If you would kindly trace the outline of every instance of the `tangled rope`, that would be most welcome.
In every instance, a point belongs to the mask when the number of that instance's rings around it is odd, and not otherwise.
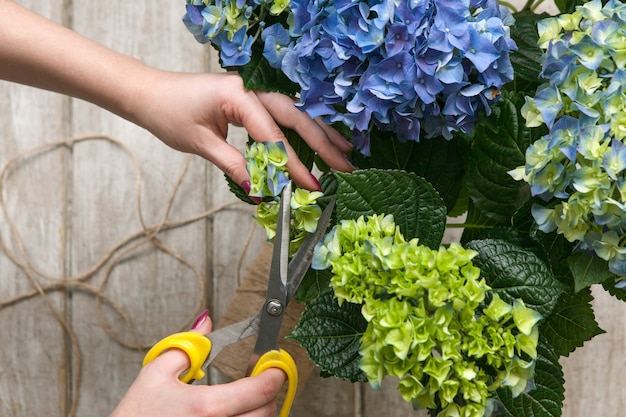
[[[192,271],[199,288],[197,300],[181,329],[187,328],[202,308],[206,288],[205,279],[196,266],[185,257],[163,243],[158,237],[160,233],[178,228],[211,217],[220,212],[245,203],[237,201],[231,202],[187,218],[176,220],[168,219],[174,201],[189,168],[191,156],[187,156],[182,170],[169,197],[162,218],[155,224],[147,224],[142,213],[141,191],[142,179],[139,163],[132,151],[122,142],[114,138],[106,136],[85,136],[55,142],[39,146],[18,154],[7,162],[0,171],[0,206],[8,228],[9,236],[16,250],[11,249],[0,236],[0,249],[16,267],[22,271],[32,286],[32,290],[4,299],[0,299],[0,310],[16,305],[36,297],[41,297],[71,342],[72,356],[74,360],[72,376],[76,389],[73,393],[67,416],[75,416],[80,391],[81,353],[76,334],[61,311],[50,300],[49,294],[60,291],[79,290],[94,296],[99,321],[108,336],[122,347],[143,351],[151,346],[141,343],[130,318],[127,312],[109,296],[104,291],[114,268],[131,253],[148,244],[152,245],[160,251],[172,257]],[[5,182],[9,172],[18,164],[33,156],[89,141],[104,141],[116,145],[130,157],[134,168],[136,185],[136,207],[141,227],[115,244],[109,251],[90,267],[76,275],[58,277],[52,276],[36,268],[26,250],[21,236],[7,208],[4,196]],[[130,333],[132,341],[123,340],[106,321],[102,311],[103,302],[122,318]],[[238,282],[241,267],[254,230],[252,225],[239,258],[237,272]],[[99,284],[92,283],[97,273],[102,272],[102,278]]]

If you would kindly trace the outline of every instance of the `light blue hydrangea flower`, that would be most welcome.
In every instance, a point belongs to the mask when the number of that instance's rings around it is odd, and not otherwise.
[[[626,182],[626,98],[625,90],[626,48],[626,5],[618,0],[609,0],[604,6],[600,0],[594,0],[577,7],[575,12],[545,19],[538,24],[540,46],[544,49],[542,75],[548,81],[538,89],[534,97],[528,97],[521,111],[530,127],[546,124],[550,132],[526,150],[526,165],[511,172],[515,179],[522,179],[529,183],[532,194],[552,203],[545,207],[537,205],[531,211],[541,231],[547,232],[555,230],[583,250],[591,250],[608,262],[610,271],[620,276],[626,276],[626,194],[623,187]]]

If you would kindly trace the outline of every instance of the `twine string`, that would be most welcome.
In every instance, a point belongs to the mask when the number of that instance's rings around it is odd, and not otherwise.
[[[80,291],[94,297],[99,322],[106,334],[120,346],[142,352],[149,348],[150,344],[142,343],[127,311],[113,299],[104,292],[113,271],[124,259],[128,259],[129,255],[148,244],[174,259],[190,270],[199,287],[198,296],[189,316],[178,330],[187,329],[202,308],[206,289],[206,281],[199,269],[184,256],[165,244],[158,236],[162,233],[213,217],[218,213],[239,206],[248,206],[240,201],[233,201],[186,218],[174,220],[169,218],[174,201],[189,170],[191,155],[187,156],[183,167],[169,195],[160,220],[155,224],[149,224],[144,220],[141,197],[142,179],[140,165],[134,153],[121,141],[109,136],[83,136],[45,144],[20,153],[9,160],[0,171],[0,206],[8,228],[8,236],[15,248],[13,251],[0,235],[0,249],[13,264],[24,273],[32,288],[16,295],[0,300],[0,310],[18,305],[34,298],[41,298],[45,303],[71,343],[73,366],[72,378],[75,388],[66,416],[73,417],[76,412],[80,388],[80,378],[82,357],[77,335],[69,322],[49,298],[50,293],[69,291]],[[20,164],[37,155],[64,148],[71,148],[75,145],[90,141],[103,141],[115,145],[129,156],[135,172],[135,208],[139,217],[140,228],[114,244],[100,259],[83,271],[71,276],[54,276],[38,269],[33,264],[16,225],[9,212],[5,199],[5,183],[10,171]],[[103,312],[103,304],[109,306],[112,311],[120,317],[125,325],[131,340],[125,340],[107,321]],[[240,272],[254,229],[253,224],[240,252],[237,272],[238,281]],[[99,283],[92,282],[101,270],[102,278]]]

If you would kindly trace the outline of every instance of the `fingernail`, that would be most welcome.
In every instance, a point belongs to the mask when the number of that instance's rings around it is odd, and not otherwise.
[[[318,191],[322,191],[322,188],[319,182],[316,177],[312,174],[310,174],[311,179],[313,180],[316,185]]]
[[[247,195],[249,194],[251,189],[251,185],[250,181],[245,180],[241,185],[241,186],[246,194]]]
[[[204,311],[194,322],[191,328],[191,330],[194,330],[201,326],[207,319],[209,314],[209,312],[208,310],[204,310]]]
[[[345,159],[353,168],[354,170],[358,170],[359,168],[357,167],[352,159],[346,156]]]
[[[259,204],[263,201],[261,197],[254,196],[250,196],[249,194],[251,189],[251,186],[250,181],[244,181],[241,185],[241,186],[248,197],[251,200],[258,205]]]

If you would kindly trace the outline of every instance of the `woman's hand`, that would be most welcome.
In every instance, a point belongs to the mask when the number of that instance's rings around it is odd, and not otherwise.
[[[267,417],[274,416],[277,409],[275,398],[286,378],[285,374],[280,369],[269,369],[254,377],[246,377],[230,383],[218,385],[187,385],[177,378],[190,365],[186,354],[179,350],[174,349],[164,353],[142,368],[138,376],[110,417],[172,417],[176,416],[195,417],[228,417],[232,416],[251,417]],[[211,321],[205,312],[193,330],[205,334],[211,331]]]
[[[288,169],[292,178],[299,186],[312,190],[319,190],[319,184],[299,159],[281,131],[279,125],[295,130],[320,157],[332,168],[342,171],[354,170],[344,155],[352,149],[352,145],[336,131],[323,123],[312,119],[305,113],[299,110],[292,99],[279,93],[251,91],[245,89],[241,78],[235,73],[199,74],[176,73],[156,70],[136,81],[142,85],[138,88],[132,120],[146,128],[165,143],[174,149],[199,155],[211,161],[238,184],[245,188],[249,178],[242,153],[226,141],[229,124],[244,127],[252,138],[259,142],[284,142],[289,155]]]
[[[353,147],[339,133],[297,109],[292,99],[282,94],[246,90],[240,77],[234,73],[177,73],[152,68],[129,56],[119,53],[38,15],[11,1],[0,0],[0,78],[72,96],[91,102],[149,130],[166,144],[175,149],[196,154],[211,161],[245,189],[249,187],[249,178],[242,153],[227,143],[226,138],[229,124],[243,126],[256,141],[284,141],[289,154],[288,168],[292,178],[299,186],[312,190],[319,189],[319,184],[298,158],[277,125],[295,130],[330,167],[342,171],[350,171],[354,168],[343,156]],[[42,36],[34,43],[30,31],[23,28],[35,28]]]

